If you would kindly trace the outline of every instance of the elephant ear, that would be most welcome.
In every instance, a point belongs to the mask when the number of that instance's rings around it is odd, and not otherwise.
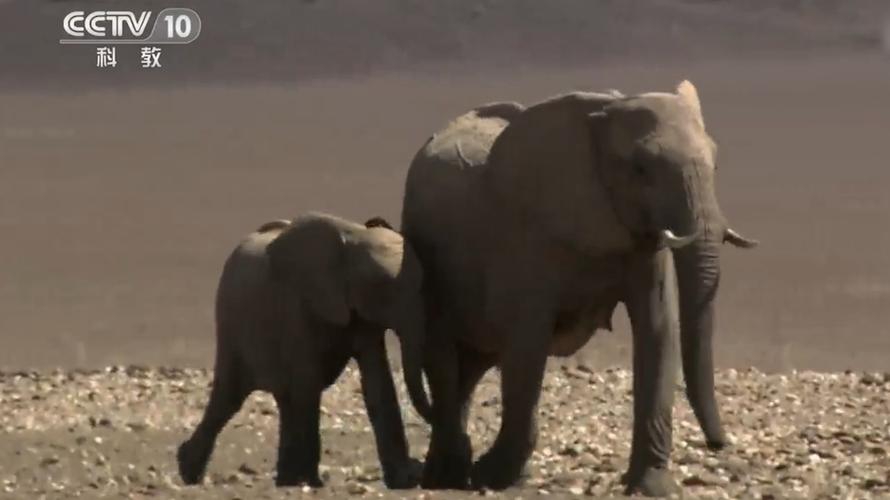
[[[338,227],[323,217],[305,216],[297,219],[276,239],[267,248],[272,278],[292,288],[311,310],[326,321],[337,326],[346,326],[350,320],[350,309],[348,301],[348,286],[344,236]]]
[[[504,207],[506,213],[516,214],[511,218],[535,229],[537,235],[542,233],[588,255],[605,254],[627,245],[628,237],[613,215],[609,196],[599,177],[597,161],[592,144],[591,127],[605,126],[606,121],[590,117],[616,101],[615,97],[604,94],[572,93],[553,98],[531,106],[512,120],[493,143],[483,183],[490,190],[492,201]]]
[[[698,93],[696,88],[689,80],[684,80],[679,83],[676,89],[677,94],[690,109],[695,117],[699,125],[704,128],[703,118],[701,109],[701,105]]]

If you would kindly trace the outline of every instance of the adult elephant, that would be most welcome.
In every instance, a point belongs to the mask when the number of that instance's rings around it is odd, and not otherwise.
[[[706,132],[695,87],[685,80],[672,92],[623,96],[619,93],[569,93],[526,108],[516,103],[495,103],[467,112],[430,138],[413,159],[407,178],[402,217],[404,234],[424,264],[428,330],[425,368],[433,399],[433,430],[422,485],[433,488],[473,486],[500,489],[515,483],[536,442],[536,411],[547,355],[570,355],[584,345],[598,327],[608,327],[617,302],[625,303],[633,328],[634,414],[633,444],[626,482],[629,491],[659,496],[676,487],[667,470],[671,444],[676,338],[679,332],[688,396],[712,449],[727,444],[715,402],[712,351],[714,300],[718,286],[720,247],[725,241],[744,248],[756,245],[729,228],[715,196],[716,145]],[[472,453],[466,430],[467,410],[475,386],[486,371],[497,364],[502,372],[502,425],[494,445],[470,468]]]

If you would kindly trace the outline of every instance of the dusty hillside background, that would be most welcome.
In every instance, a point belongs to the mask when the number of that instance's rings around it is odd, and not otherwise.
[[[14,87],[24,83],[64,87],[121,83],[241,83],[306,81],[322,77],[363,77],[369,73],[399,71],[414,76],[421,72],[440,76],[444,63],[456,74],[471,71],[485,81],[492,71],[523,69],[549,73],[570,66],[600,67],[604,64],[668,64],[695,59],[744,59],[781,56],[801,57],[827,53],[870,53],[882,44],[882,25],[890,10],[883,0],[657,0],[649,2],[629,2],[618,0],[478,0],[447,2],[431,0],[280,0],[249,2],[236,0],[50,1],[2,0],[0,4],[0,59],[4,66],[0,82]],[[72,9],[110,10],[114,8],[158,11],[165,7],[194,7],[205,22],[198,42],[167,59],[165,70],[154,74],[141,71],[132,63],[110,75],[96,72],[90,63],[92,47],[60,47],[61,18]],[[138,59],[136,46],[120,50]]]
[[[699,87],[708,126],[721,145],[720,195],[727,213],[741,230],[764,241],[756,252],[726,251],[717,346],[721,365],[820,369],[885,368],[890,345],[890,242],[886,158],[890,56],[882,51],[882,30],[888,11],[883,1],[653,1],[511,1],[435,2],[430,0],[334,1],[40,2],[9,0],[0,2],[0,222],[4,237],[0,252],[0,367],[95,366],[121,362],[208,366],[212,350],[211,300],[221,263],[243,233],[266,220],[320,208],[358,218],[378,213],[397,221],[404,174],[415,149],[444,121],[474,105],[499,98],[533,102],[568,89],[668,90],[681,78],[691,78]],[[205,28],[195,45],[165,47],[162,71],[138,69],[137,48],[119,48],[119,68],[98,71],[92,47],[59,46],[62,15],[85,4],[87,9],[191,6],[201,14]],[[598,334],[585,354],[597,365],[627,362],[626,320],[617,312],[618,332]]]

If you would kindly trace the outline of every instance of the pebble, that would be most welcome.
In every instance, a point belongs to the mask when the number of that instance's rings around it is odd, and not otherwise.
[[[350,482],[347,486],[347,492],[351,495],[363,495],[372,492],[373,488],[365,484],[361,483],[354,482]]]
[[[245,475],[254,476],[258,474],[258,472],[253,468],[249,465],[245,463],[242,463],[237,469],[240,473]]]
[[[689,486],[708,486],[720,484],[720,480],[716,475],[706,472],[701,472],[683,479],[682,484]]]

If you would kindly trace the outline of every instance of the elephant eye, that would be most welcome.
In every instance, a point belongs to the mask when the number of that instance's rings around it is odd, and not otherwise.
[[[632,164],[633,171],[636,176],[642,177],[646,176],[648,171],[646,167],[643,163],[637,161]]]

